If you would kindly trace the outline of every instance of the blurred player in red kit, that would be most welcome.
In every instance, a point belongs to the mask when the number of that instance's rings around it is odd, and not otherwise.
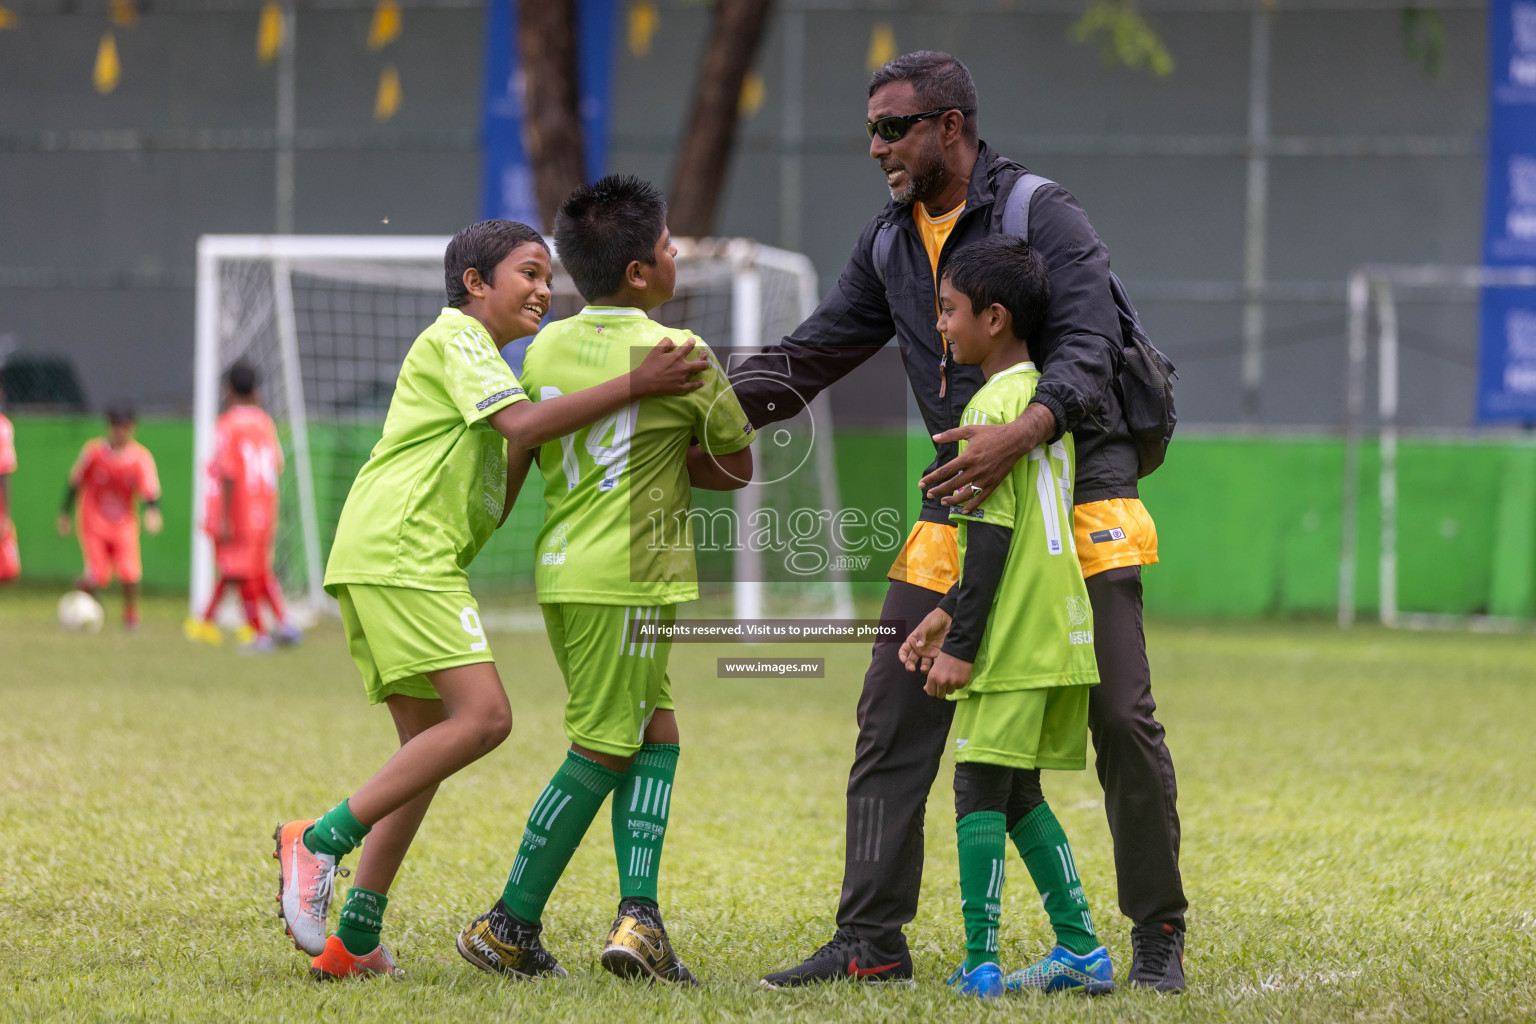
[[[8,418],[0,413],[0,587],[18,578],[20,574],[20,561],[14,525],[9,513],[10,479],[17,467],[13,427]],[[4,400],[3,382],[0,382],[0,403]]]
[[[255,370],[248,362],[236,362],[226,373],[225,410],[216,424],[215,454],[209,465],[203,528],[214,540],[218,580],[201,620],[189,619],[183,630],[189,639],[218,645],[223,638],[213,618],[227,588],[235,587],[239,594],[247,620],[238,635],[250,650],[265,651],[277,643],[297,643],[300,631],[287,624],[282,594],[272,571],[272,549],[278,514],[278,480],[283,468],[283,456],[273,421],[259,405]],[[262,625],[261,602],[267,602],[277,626],[270,634]]]
[[[136,415],[130,404],[117,403],[107,409],[108,436],[86,441],[71,471],[58,524],[60,535],[68,535],[77,498],[79,503],[77,529],[86,568],[76,587],[94,595],[115,577],[123,584],[125,627],[135,629],[139,626],[138,589],[142,576],[137,501],[144,501],[144,527],[152,534],[158,534],[164,524],[158,504],[161,492],[155,462],[148,449],[134,440]]]

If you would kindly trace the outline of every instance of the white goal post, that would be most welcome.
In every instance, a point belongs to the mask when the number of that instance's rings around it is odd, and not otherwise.
[[[189,606],[198,615],[212,594],[215,575],[212,543],[201,527],[223,372],[242,356],[257,363],[264,405],[279,426],[288,459],[279,528],[284,588],[314,613],[333,609],[322,587],[324,560],[340,501],[358,465],[360,437],[376,437],[407,346],[444,305],[443,258],[448,236],[342,236],[204,235],[198,240],[194,383],[193,522]],[[816,271],[806,256],[741,239],[678,239],[678,292],[673,303],[658,310],[658,319],[740,352],[776,342],[813,310],[818,300]],[[835,506],[838,488],[830,406],[824,393],[809,410],[826,443],[816,445],[805,486]],[[768,589],[752,551],[736,552],[732,596],[738,617],[764,616]],[[815,585],[825,592],[816,613],[846,619],[854,614],[847,574],[833,567]],[[316,464],[331,441],[317,441],[314,429],[322,423],[333,433],[351,436],[328,478]],[[748,487],[735,492],[736,513],[743,522],[759,503],[774,500],[773,488]],[[553,315],[571,315],[582,303],[557,266]]]
[[[1377,427],[1380,450],[1379,499],[1380,510],[1379,619],[1388,628],[1433,629],[1437,628],[1512,629],[1525,624],[1518,620],[1485,615],[1462,615],[1403,611],[1399,606],[1398,575],[1399,566],[1398,495],[1400,350],[1397,293],[1413,289],[1462,289],[1470,291],[1487,287],[1536,287],[1536,267],[1498,267],[1430,265],[1368,265],[1357,268],[1348,278],[1348,355],[1345,447],[1337,624],[1346,629],[1355,622],[1358,563],[1358,519],[1360,508],[1360,458],[1364,430],[1368,354],[1374,340],[1377,357]],[[1375,309],[1377,330],[1373,338],[1369,330],[1371,309]]]

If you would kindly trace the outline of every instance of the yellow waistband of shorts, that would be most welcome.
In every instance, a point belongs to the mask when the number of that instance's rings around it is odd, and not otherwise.
[[[890,580],[904,582],[945,594],[959,580],[959,559],[957,541],[957,528],[949,524],[919,521],[913,527],[904,545],[887,574]]]
[[[1156,525],[1139,498],[1117,498],[1075,506],[1073,510],[1075,539],[1079,559],[1085,578],[1118,567],[1154,564],[1159,562]],[[920,520],[915,524],[887,574],[889,579],[908,583],[941,593],[947,592],[959,579],[959,561],[956,526]]]
[[[1156,525],[1139,498],[1115,498],[1075,506],[1073,511],[1075,539],[1079,559],[1085,578],[1113,568],[1158,563]]]

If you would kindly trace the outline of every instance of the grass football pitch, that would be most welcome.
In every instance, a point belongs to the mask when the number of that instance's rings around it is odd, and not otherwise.
[[[684,746],[662,874],[662,902],[676,946],[706,985],[690,992],[644,990],[604,975],[595,958],[615,906],[616,877],[606,812],[601,814],[546,911],[546,942],[573,975],[561,983],[519,984],[480,974],[455,955],[453,935],[499,894],[531,803],[563,756],[562,686],[542,632],[491,633],[516,716],[511,740],[443,787],[391,895],[385,931],[407,978],[317,985],[280,929],[270,834],[277,820],[320,813],[358,785],[392,750],[387,712],[367,706],[336,626],[316,628],[301,648],[261,659],[187,644],[179,635],[180,603],[151,601],[142,633],[124,635],[111,597],[101,635],[66,635],[53,623],[52,594],[0,593],[0,1020],[538,1020],[1532,1020],[1536,1012],[1536,637],[1339,632],[1327,624],[1149,624],[1155,688],[1178,770],[1189,915],[1188,993],[1169,999],[1123,988],[1106,998],[1019,997],[984,1006],[961,1001],[941,984],[963,951],[948,761],[930,798],[922,907],[909,932],[920,984],[900,992],[837,985],[788,994],[760,990],[759,974],[795,962],[830,936],[842,865],[844,789],[867,645],[760,649],[678,645],[671,660]],[[1070,836],[1096,919],[1122,979],[1129,962],[1128,924],[1116,913],[1113,864],[1098,786],[1092,772],[1046,773],[1045,792]],[[1000,948],[1007,969],[1047,950],[1047,924],[1021,862],[1010,859]],[[826,656],[826,680],[716,679],[716,657],[751,652]]]

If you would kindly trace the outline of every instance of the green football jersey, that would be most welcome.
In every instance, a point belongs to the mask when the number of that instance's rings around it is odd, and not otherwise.
[[[494,411],[528,398],[482,323],[456,309],[444,308],[438,319],[415,340],[402,365],[380,439],[352,485],[340,517],[325,576],[325,585],[357,583],[434,590],[468,590],[467,568],[501,521],[506,491],[506,441],[486,420]]]
[[[700,340],[694,354],[705,353],[713,365],[704,375],[705,386],[684,395],[645,398],[584,429],[544,445],[538,455],[545,482],[546,517],[536,545],[536,586],[540,603],[633,604],[669,605],[698,598],[690,516],[691,492],[685,454],[695,436],[706,451],[721,455],[741,451],[756,436],[714,355]],[[655,322],[638,309],[589,306],[576,316],[545,326],[528,349],[521,378],[535,402],[585,389],[629,372],[642,356],[665,336],[680,344],[694,335]]]
[[[1060,440],[1031,451],[976,511],[968,515],[958,510],[950,513],[957,522],[962,578],[969,522],[985,522],[1013,529],[1005,567],[989,615],[969,685],[951,696],[963,700],[970,694],[1034,688],[1095,684],[1099,678],[1094,654],[1092,612],[1075,547],[1071,494],[1076,455],[1070,433]],[[964,412],[963,424],[1002,424],[1014,421],[1032,400],[1040,374],[1032,362],[1023,362],[997,373],[975,394]]]

